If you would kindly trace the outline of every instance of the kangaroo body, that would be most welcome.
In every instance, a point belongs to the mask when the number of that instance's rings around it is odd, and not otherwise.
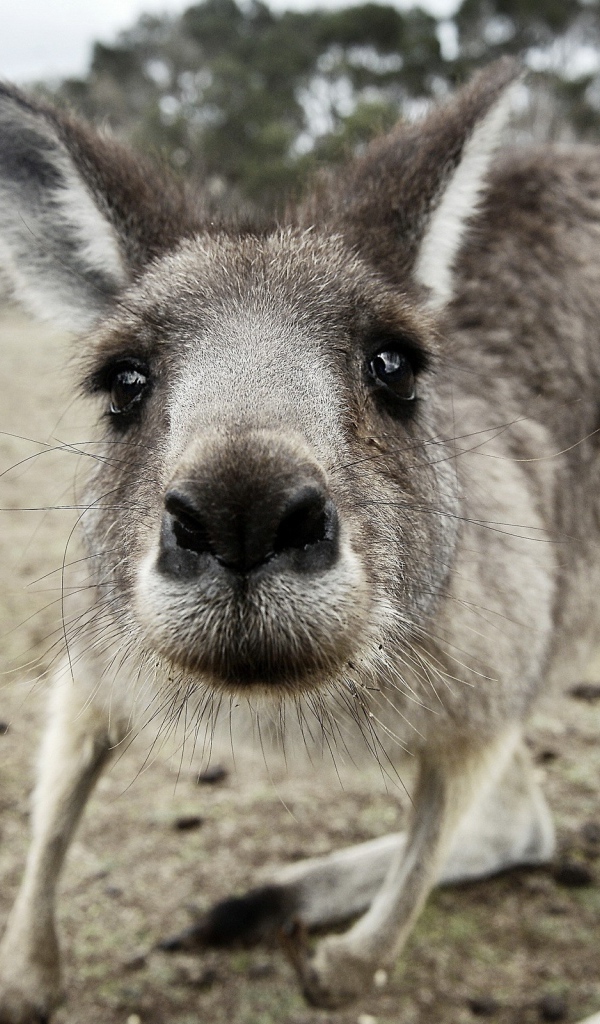
[[[196,933],[206,943],[258,937],[279,927],[308,1000],[334,1007],[368,989],[376,972],[393,964],[434,883],[481,877],[512,865],[545,863],[555,850],[551,818],[522,744],[522,731],[535,701],[556,680],[577,679],[599,639],[595,600],[600,584],[600,154],[594,149],[495,152],[515,72],[511,64],[495,64],[419,125],[401,125],[334,176],[321,178],[281,225],[216,224],[199,201],[163,181],[110,140],[8,88],[0,92],[0,254],[23,304],[82,333],[83,387],[101,406],[99,459],[87,485],[83,525],[99,592],[71,641],[71,669],[59,671],[34,801],[33,838],[24,880],[0,949],[0,1022],[24,1024],[46,1019],[60,996],[59,958],[53,918],[54,891],[68,843],[92,787],[145,695],[174,716],[183,708],[193,722],[211,701],[249,698],[300,707],[307,695],[327,723],[352,716],[358,737],[387,752],[405,717],[414,725],[421,766],[409,831],[284,869],[263,889],[214,909]],[[310,955],[300,926],[324,926],[358,915],[349,931],[322,940]]]

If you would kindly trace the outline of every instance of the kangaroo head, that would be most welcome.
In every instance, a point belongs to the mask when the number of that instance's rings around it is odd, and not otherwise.
[[[450,385],[444,374],[440,312],[451,299],[454,262],[482,193],[516,69],[501,61],[418,125],[401,125],[344,170],[319,180],[306,202],[290,210],[285,223],[254,228],[212,221],[200,203],[111,140],[7,87],[0,91],[0,259],[9,271],[16,296],[36,315],[52,318],[81,334],[84,388],[99,401],[102,445],[88,484],[84,527],[95,562],[99,604],[130,649],[158,657],[168,670],[216,687],[289,691],[385,674],[385,640],[400,644],[426,622],[443,590],[452,560],[457,486],[443,440],[451,435]]]

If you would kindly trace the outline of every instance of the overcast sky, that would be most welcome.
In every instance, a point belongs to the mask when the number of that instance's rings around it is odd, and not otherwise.
[[[2,8],[0,40],[0,78],[22,83],[38,79],[81,75],[87,70],[91,46],[96,39],[111,43],[120,29],[130,26],[142,12],[162,13],[166,11],[177,13],[192,5],[190,0],[75,0],[0,0]],[[277,10],[348,6],[361,0],[283,0],[271,0],[270,6]],[[420,0],[420,5],[438,16],[447,16],[457,8],[459,0]],[[413,6],[413,0],[389,0],[402,10]]]

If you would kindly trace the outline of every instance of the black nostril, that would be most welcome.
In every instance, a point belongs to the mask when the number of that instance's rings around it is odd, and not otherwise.
[[[195,578],[209,569],[212,560],[231,572],[246,575],[273,561],[273,571],[318,572],[331,567],[338,554],[338,518],[335,506],[320,483],[309,479],[288,488],[256,488],[241,496],[232,488],[220,494],[214,486],[187,488],[187,482],[170,488],[165,496],[158,565],[161,573],[183,579]],[[210,556],[209,561],[197,559],[201,555]]]
[[[199,554],[211,551],[211,545],[205,520],[202,513],[188,496],[175,490],[170,490],[165,497],[165,508],[172,518],[172,529],[177,545],[181,548],[195,552]]]
[[[333,504],[321,490],[313,487],[303,487],[288,503],[284,509],[274,539],[273,550],[276,554],[291,549],[304,549],[309,546],[332,538],[335,527],[336,514]]]

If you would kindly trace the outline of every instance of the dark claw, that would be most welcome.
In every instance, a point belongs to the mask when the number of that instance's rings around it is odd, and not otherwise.
[[[349,991],[345,993],[341,991],[333,992],[324,986],[313,965],[312,955],[309,942],[307,927],[298,917],[281,927],[278,936],[283,952],[296,973],[300,984],[303,995],[309,1005],[323,1009],[337,1009],[354,1001],[356,994]]]
[[[310,950],[306,926],[299,918],[295,918],[285,924],[279,929],[278,936],[279,942],[286,957],[298,975],[302,982],[310,961]]]
[[[278,935],[280,944],[284,954],[293,968],[298,978],[304,996],[309,1004],[318,1007],[328,1007],[327,993],[322,990],[311,962],[311,952],[306,925],[299,918],[295,918],[280,929]]]

